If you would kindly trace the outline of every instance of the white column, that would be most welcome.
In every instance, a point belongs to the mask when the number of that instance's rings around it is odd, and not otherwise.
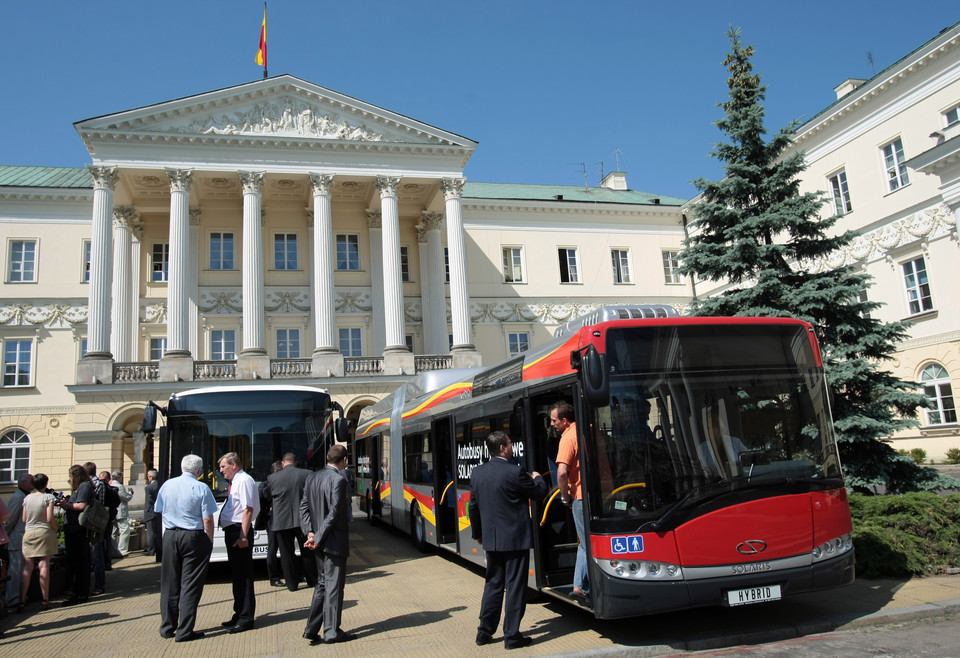
[[[93,178],[94,190],[92,220],[91,251],[88,312],[87,343],[87,357],[96,358],[110,358],[110,331],[112,260],[112,224],[114,189],[118,178],[117,169],[113,167],[87,165]]]
[[[381,198],[383,257],[383,285],[384,305],[383,309],[386,341],[385,351],[407,351],[404,336],[404,321],[402,280],[400,256],[398,188],[400,177],[377,176],[377,185]]]
[[[310,178],[313,192],[314,207],[313,222],[313,267],[312,276],[314,297],[313,304],[314,310],[315,352],[339,352],[338,342],[335,337],[336,328],[334,300],[334,266],[331,197],[331,188],[334,176],[329,174],[311,174]]]
[[[465,180],[461,178],[442,178],[441,187],[444,194],[447,226],[447,244],[449,256],[451,310],[453,329],[453,341],[455,349],[473,350],[471,321],[469,309],[469,297],[463,224],[461,210],[461,200],[463,187]]]
[[[421,265],[422,279],[431,283],[422,293],[425,299],[425,306],[430,308],[429,314],[424,310],[425,351],[429,354],[445,354],[450,350],[447,335],[447,321],[443,249],[440,230],[443,218],[443,214],[423,211],[421,224],[424,235],[424,247],[421,251]]]
[[[111,323],[111,350],[116,361],[129,362],[134,360],[133,351],[135,336],[131,331],[129,319],[133,313],[132,286],[132,260],[133,228],[138,214],[135,208],[128,206],[114,207],[113,214],[114,227],[112,300]]]
[[[262,221],[261,216],[261,195],[264,172],[239,172],[243,188],[243,245],[242,268],[243,320],[243,353],[256,354],[266,354],[264,335],[265,315]]]
[[[133,342],[133,361],[139,361],[140,331],[140,304],[139,300],[141,287],[142,265],[141,261],[143,224],[138,220],[134,225],[132,232],[132,241],[130,258],[131,264],[131,276],[129,293],[132,305],[131,314],[127,319]]]
[[[369,354],[382,354],[386,345],[384,316],[383,311],[384,305],[382,231],[381,211],[367,210],[370,246],[371,298],[374,340],[373,350]]]
[[[188,258],[190,254],[189,239],[189,193],[193,170],[167,169],[166,173],[170,181],[171,198],[170,209],[167,321],[168,325],[166,357],[190,357],[188,322],[189,318],[188,305],[188,291],[191,284]]]
[[[199,273],[200,269],[199,238],[199,228],[201,212],[201,207],[192,207],[189,211],[189,246],[188,269],[190,273],[191,283],[188,294],[188,345],[192,354],[199,354],[199,338],[198,334],[199,318]]]

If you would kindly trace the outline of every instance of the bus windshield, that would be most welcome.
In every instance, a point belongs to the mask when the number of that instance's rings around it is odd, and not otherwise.
[[[227,452],[238,452],[244,469],[257,481],[266,480],[272,463],[288,452],[296,455],[299,465],[313,468],[324,461],[325,452],[333,440],[330,402],[327,393],[285,389],[251,391],[231,390],[220,392],[206,391],[171,397],[168,415],[171,476],[179,475],[181,458],[192,453],[202,457],[205,469],[200,479],[210,485],[218,501],[226,498],[228,483],[217,470],[217,460]]]
[[[817,365],[805,327],[794,324],[761,324],[757,325],[692,325],[615,329],[607,331],[607,363],[610,374],[609,405],[594,409],[594,437],[587,436],[590,466],[587,484],[603,503],[590,508],[595,517],[613,519],[656,520],[677,505],[706,498],[715,493],[781,484],[837,481],[841,474],[821,369]]]

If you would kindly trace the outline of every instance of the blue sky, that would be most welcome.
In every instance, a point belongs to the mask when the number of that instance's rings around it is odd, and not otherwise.
[[[630,188],[683,199],[696,195],[691,179],[720,177],[719,165],[707,155],[722,135],[713,125],[727,92],[722,61],[730,47],[725,33],[731,24],[741,27],[744,41],[755,46],[754,66],[768,86],[766,127],[771,133],[794,118],[810,118],[836,99],[832,88],[848,77],[869,78],[960,19],[941,4],[921,9],[888,0],[781,3],[768,1],[681,2],[530,0],[355,0],[350,4],[275,0],[268,3],[268,62],[270,75],[290,74],[480,142],[464,173],[473,181],[575,185],[598,184],[601,172],[615,170],[617,150]],[[255,63],[263,3],[249,0],[129,1],[6,0],[3,10],[5,67],[0,117],[0,165],[82,166],[91,160],[72,125],[76,121],[257,80],[263,72]]]

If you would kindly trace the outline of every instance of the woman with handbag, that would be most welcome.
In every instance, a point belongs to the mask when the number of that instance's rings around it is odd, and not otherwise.
[[[93,498],[94,494],[92,485],[85,469],[80,465],[72,465],[67,473],[72,489],[72,494],[68,499],[59,501],[58,505],[66,511],[65,538],[65,545],[69,570],[67,576],[67,585],[71,593],[63,602],[64,607],[85,602],[89,599],[90,579],[90,548],[87,531],[80,523],[79,516]]]
[[[50,558],[58,552],[57,530],[58,526],[54,513],[55,495],[46,492],[48,477],[42,473],[34,476],[34,490],[24,498],[22,517],[25,529],[23,539],[23,559],[20,602],[17,612],[23,612],[35,562],[39,571],[39,578],[42,596],[41,610],[48,610],[49,604]]]

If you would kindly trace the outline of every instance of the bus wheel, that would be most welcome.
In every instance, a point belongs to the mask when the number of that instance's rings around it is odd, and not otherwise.
[[[373,497],[372,493],[368,492],[366,502],[366,512],[368,523],[371,525],[376,525],[376,518],[374,513],[373,504]]]
[[[412,506],[411,513],[411,534],[414,545],[420,552],[427,552],[428,548],[426,533],[425,520],[421,514],[419,504],[415,501]]]

